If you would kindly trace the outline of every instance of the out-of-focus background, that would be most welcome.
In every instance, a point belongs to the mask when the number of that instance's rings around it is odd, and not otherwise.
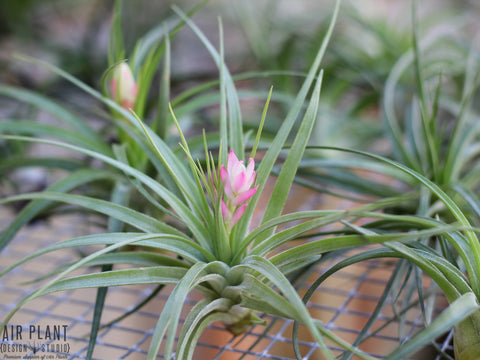
[[[42,89],[51,94],[62,94],[60,80],[49,72],[12,59],[13,54],[21,54],[35,57],[55,64],[91,85],[98,84],[101,74],[105,71],[110,25],[114,0],[21,0],[0,2],[0,80],[7,83]],[[192,17],[214,44],[218,39],[218,17],[222,17],[227,63],[233,73],[262,69],[275,70],[304,71],[309,64],[329,20],[334,1],[326,0],[259,0],[253,1],[211,0]],[[337,70],[326,74],[330,77],[364,77],[367,84],[380,86],[378,75],[385,75],[393,63],[411,44],[412,1],[396,0],[371,0],[359,1],[344,0],[339,21],[324,64],[325,68],[333,67]],[[476,18],[480,10],[480,4],[473,0],[422,0],[417,2],[420,29],[425,31],[453,29],[465,35],[464,41],[472,40],[479,28]],[[123,5],[123,20],[126,48],[132,50],[136,40],[155,26],[176,17],[170,6],[175,5],[186,11],[194,7],[198,2],[187,0],[172,1],[124,0]],[[184,28],[173,42],[172,66],[175,76],[172,80],[209,76],[215,68],[206,51],[190,30]]]
[[[429,82],[435,87],[437,74],[445,68],[452,81],[442,91],[458,101],[462,90],[463,72],[470,49],[478,46],[478,40],[480,4],[473,0],[431,0],[415,1],[393,0],[344,0],[334,34],[323,62],[324,78],[320,103],[322,124],[314,129],[312,143],[372,150],[387,155],[390,150],[381,136],[372,141],[382,130],[382,98],[386,80],[395,64],[412,46],[413,3],[415,7],[420,42],[436,37],[445,39],[425,56],[433,75]],[[64,79],[47,69],[22,60],[16,56],[29,56],[57,66],[99,91],[102,77],[106,70],[110,30],[115,0],[22,0],[0,2],[0,83],[31,89],[57,100],[92,123],[98,120],[104,106]],[[223,28],[226,63],[232,74],[263,73],[235,83],[241,89],[266,92],[273,85],[274,95],[287,105],[282,108],[270,106],[269,117],[279,117],[287,111],[289,99],[294,97],[322,40],[333,10],[334,0],[244,0],[209,0],[193,16],[193,20],[214,45],[219,43],[219,17]],[[194,86],[218,78],[218,70],[204,46],[191,29],[186,26],[172,39],[171,72],[171,98]],[[127,56],[133,52],[137,40],[156,27],[166,26],[179,19],[171,6],[176,6],[186,12],[195,7],[199,2],[183,0],[173,1],[124,0],[122,18]],[[0,95],[0,119],[15,118],[51,121],[37,114],[37,110]],[[245,123],[258,123],[259,112],[257,107],[251,112],[248,101],[243,101],[242,108]],[[45,177],[31,170],[26,176],[33,190],[44,187]],[[414,83],[412,69],[399,80],[399,88],[405,88],[406,98]],[[150,107],[154,108],[158,93],[160,70],[149,92]],[[196,122],[199,130],[205,126],[205,113],[199,111],[189,114],[189,121]]]
[[[377,129],[381,116],[381,99],[385,81],[396,61],[412,47],[412,4],[416,4],[417,11],[418,35],[421,40],[444,34],[452,39],[449,44],[454,50],[444,57],[445,65],[436,60],[438,66],[463,67],[469,48],[473,47],[480,27],[477,20],[480,13],[480,4],[473,0],[429,0],[415,1],[393,0],[368,0],[362,1],[344,0],[335,32],[323,63],[325,71],[321,103],[325,116],[335,116],[337,120],[331,121],[328,129],[316,133],[316,140],[327,145],[330,140],[339,146],[357,147]],[[110,26],[115,2],[110,0],[22,0],[0,2],[0,82],[37,90],[80,111],[92,108],[92,99],[53,72],[18,59],[16,55],[26,55],[55,65],[98,90],[102,76],[106,69]],[[223,0],[210,0],[192,18],[214,45],[219,41],[218,18],[222,19],[226,63],[233,75],[259,71],[284,71],[283,76],[259,76],[238,82],[237,86],[265,90],[273,84],[274,94],[290,96],[296,93],[302,80],[302,75],[311,63],[324,34],[333,9],[334,0],[247,0],[243,1]],[[218,77],[218,71],[205,48],[189,28],[185,26],[172,41],[172,97],[191,86]],[[153,28],[179,19],[171,7],[177,6],[186,12],[198,3],[185,0],[172,1],[124,0],[122,21],[127,54],[131,54],[137,40]],[[2,117],[15,116],[19,108],[10,101],[0,98]],[[354,119],[362,126],[353,127],[355,136],[347,137],[337,123]],[[154,103],[157,90],[155,81],[150,98]],[[329,135],[322,138],[322,132]]]

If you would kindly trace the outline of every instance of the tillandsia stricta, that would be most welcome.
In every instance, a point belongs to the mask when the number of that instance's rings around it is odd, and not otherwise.
[[[92,244],[105,247],[65,267],[59,267],[53,278],[19,303],[3,321],[5,325],[20,307],[38,297],[51,292],[91,287],[95,288],[139,284],[169,284],[174,287],[158,317],[146,359],[155,359],[162,344],[164,357],[169,359],[176,345],[176,359],[193,359],[196,341],[205,327],[219,320],[234,334],[239,334],[253,324],[263,323],[258,314],[265,313],[301,322],[309,330],[327,359],[335,359],[335,354],[325,345],[325,338],[340,348],[363,359],[373,358],[336,336],[311,315],[288,278],[288,274],[312,264],[325,252],[393,240],[406,241],[444,230],[429,228],[406,234],[352,234],[322,237],[301,245],[284,247],[286,243],[323,226],[333,224],[347,217],[382,217],[374,212],[384,203],[374,203],[346,211],[322,211],[318,210],[283,213],[285,204],[317,117],[322,79],[320,64],[332,33],[340,2],[337,1],[333,17],[322,44],[287,115],[255,168],[255,159],[270,96],[267,100],[250,153],[246,158],[245,133],[235,84],[223,60],[222,40],[218,52],[188,17],[177,10],[180,17],[196,33],[212,56],[220,72],[219,86],[220,112],[218,146],[213,150],[204,135],[205,157],[199,160],[195,158],[172,108],[171,115],[177,127],[184,153],[171,148],[161,136],[143,121],[139,108],[146,84],[140,81],[134,111],[128,111],[115,101],[51,66],[56,71],[108,106],[125,120],[121,128],[131,136],[157,171],[155,176],[151,176],[128,161],[125,148],[117,147],[107,154],[84,146],[57,141],[15,136],[1,136],[12,140],[37,142],[70,149],[98,160],[126,175],[141,196],[166,217],[153,217],[133,207],[88,196],[50,191],[20,195],[2,199],[0,203],[27,199],[46,200],[80,206],[115,219],[128,226],[129,231],[113,231],[66,240],[40,250],[2,271],[3,274],[31,259],[55,250]],[[256,229],[249,228],[255,209],[278,160],[284,162]],[[194,289],[204,296],[190,312],[182,325],[180,319],[183,306],[189,294]],[[109,271],[72,275],[73,270],[95,264],[113,266]],[[218,161],[214,160],[212,151],[218,151]],[[180,325],[182,330],[176,343],[177,329]],[[136,251],[129,250],[126,245],[135,245]],[[389,359],[400,359],[393,352]],[[167,217],[176,220],[172,223],[165,221]],[[89,343],[95,345],[95,337]]]
[[[449,320],[444,319],[429,328],[440,333],[443,323],[443,332],[454,326],[455,359],[480,359],[480,311],[477,306],[480,301],[480,248],[478,236],[478,227],[480,223],[480,202],[477,194],[480,184],[478,157],[480,148],[478,126],[478,115],[472,100],[477,96],[480,77],[477,46],[465,48],[457,47],[459,34],[456,27],[443,34],[436,33],[434,25],[427,31],[417,18],[416,9],[419,3],[414,1],[412,5],[412,23],[411,46],[394,64],[385,83],[383,96],[384,126],[386,133],[383,138],[391,142],[391,157],[399,163],[370,154],[364,158],[344,159],[343,166],[338,162],[333,163],[335,173],[348,187],[358,194],[388,197],[404,193],[398,200],[389,204],[383,211],[390,213],[427,218],[436,223],[458,222],[465,230],[426,238],[408,245],[398,244],[387,245],[395,250],[396,255],[408,259],[410,263],[403,267],[403,274],[412,271],[423,272],[433,279],[452,304],[461,297],[470,303]],[[331,158],[317,161],[318,171],[312,171],[313,161],[308,162],[307,172],[314,175],[307,180],[322,182],[322,176],[317,174],[326,172]],[[406,286],[396,287],[405,293],[417,292],[421,298],[424,290],[418,280],[410,279]],[[342,167],[346,169],[369,169],[369,180],[362,179],[348,170],[343,174],[337,170]],[[453,64],[445,63],[439,68],[431,66],[444,60],[445,54],[460,59]],[[380,223],[377,229],[371,223],[366,233],[386,231]],[[451,91],[450,84],[458,84],[459,78],[462,84],[460,94]],[[403,228],[405,224],[388,221],[389,230]],[[407,73],[414,80],[406,89],[403,83]],[[400,278],[401,269],[391,276]],[[426,36],[421,37],[420,32],[431,32]],[[385,182],[384,175],[394,180]],[[413,224],[403,230],[413,229]],[[376,172],[380,177],[370,176]],[[398,293],[392,297],[400,298]],[[393,286],[392,293],[397,291]]]
[[[173,284],[174,288],[160,314],[151,342],[147,359],[155,359],[162,343],[166,342],[164,356],[170,359],[183,305],[189,293],[195,289],[205,296],[187,316],[176,346],[176,358],[191,359],[199,336],[206,326],[215,321],[222,321],[235,335],[261,321],[257,314],[263,312],[298,320],[306,325],[329,358],[334,358],[322,339],[327,336],[341,346],[364,358],[369,357],[336,337],[311,316],[285,275],[316,261],[324,250],[319,247],[315,253],[300,248],[272,253],[286,242],[322,225],[337,221],[339,216],[326,218],[324,212],[314,212],[280,215],[317,115],[322,75],[318,70],[340,6],[337,2],[333,19],[320,49],[291,110],[256,170],[253,161],[266,115],[264,111],[255,143],[246,166],[242,163],[245,155],[243,126],[235,85],[222,57],[185,15],[179,12],[182,18],[204,42],[220,70],[220,108],[230,110],[221,112],[219,162],[214,162],[205,140],[205,173],[201,163],[194,160],[180,126],[177,122],[188,166],[183,155],[172,150],[158,134],[140,120],[135,112],[130,112],[116,102],[52,66],[48,66],[106,104],[129,123],[122,128],[136,140],[162,178],[158,180],[130,165],[123,148],[116,148],[113,155],[58,141],[16,137],[20,141],[32,141],[59,146],[83,153],[125,173],[145,199],[162,212],[177,220],[175,226],[159,218],[154,218],[130,207],[92,197],[50,191],[20,195],[1,200],[3,204],[23,198],[47,200],[81,206],[116,219],[128,226],[132,231],[92,235],[60,242],[34,253],[3,271],[4,273],[34,257],[63,248],[97,244],[105,247],[57,271],[53,278],[19,303],[4,320],[6,324],[20,307],[39,296],[56,291],[88,287],[107,288],[111,286],[138,284]],[[313,91],[282,171],[278,178],[261,225],[250,233],[249,224],[260,195],[302,109],[313,84]],[[74,270],[92,264],[112,265],[109,271],[68,277]],[[311,220],[278,232],[277,226],[307,219]],[[325,251],[337,247],[335,239],[326,239]],[[140,251],[125,251],[125,245],[135,244]],[[131,266],[119,270],[112,266],[119,263]],[[139,81],[139,95],[143,88]]]

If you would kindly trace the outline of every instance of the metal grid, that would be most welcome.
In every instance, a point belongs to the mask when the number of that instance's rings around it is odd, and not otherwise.
[[[1,340],[0,357],[21,358],[42,359],[39,354],[68,359],[85,359],[88,342],[88,336],[94,307],[95,289],[83,289],[52,294],[36,299],[19,310],[9,324],[22,326],[23,339],[15,339],[14,332]],[[340,271],[330,278],[315,293],[308,305],[312,314],[324,322],[325,326],[347,341],[353,342],[369,318],[383,290],[391,264],[384,261],[371,261]],[[194,359],[244,360],[269,359],[281,360],[295,359],[291,338],[293,322],[268,316],[263,316],[269,325],[253,327],[243,335],[234,338],[218,324],[211,325],[202,335],[195,351]],[[145,359],[155,324],[167,297],[168,288],[143,308],[121,321],[99,332],[94,359]],[[3,252],[1,268],[51,243],[94,231],[91,227],[81,228],[86,223],[74,218],[61,217],[47,224],[40,222],[27,226]],[[0,279],[0,320],[39,285],[20,285],[51,270],[60,264],[64,264],[75,259],[77,255],[72,249],[45,255],[18,268]],[[399,345],[399,323],[393,319],[395,314],[386,307],[372,329],[373,335],[361,345],[361,349],[376,357],[380,358]],[[113,287],[108,291],[102,324],[120,316],[140,302],[154,290],[151,286]],[[304,359],[321,359],[319,347],[304,329],[300,328],[300,349]],[[402,338],[408,337],[422,328],[423,324],[418,307],[407,312],[407,320],[403,327]],[[48,338],[46,330],[55,326],[66,327],[66,339]],[[443,359],[438,350],[432,347],[423,352],[418,359]],[[440,350],[452,354],[450,333],[436,345]],[[198,294],[193,293],[185,305],[183,319],[198,299]],[[4,227],[10,217],[3,208],[0,212],[0,228]],[[322,267],[307,280],[300,293],[321,273]],[[7,345],[25,346],[15,353],[5,351]],[[40,336],[34,332],[33,340],[28,338],[31,325],[40,330]],[[40,347],[48,345],[53,347],[55,351],[42,351]],[[341,351],[332,345],[334,355],[341,355]],[[41,351],[34,354],[33,347]],[[163,358],[161,349],[158,358]],[[72,223],[75,231],[72,235]]]

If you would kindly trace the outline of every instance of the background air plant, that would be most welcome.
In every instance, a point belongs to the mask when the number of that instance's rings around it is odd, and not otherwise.
[[[468,52],[443,32],[431,35],[420,41],[414,6],[412,46],[397,62],[386,80],[383,102],[386,137],[391,143],[391,157],[399,163],[369,153],[362,159],[350,159],[350,154],[338,161],[305,159],[305,172],[300,174],[299,181],[320,189],[330,176],[338,175],[341,180],[334,185],[338,192],[361,202],[369,202],[376,197],[384,198],[392,196],[398,197],[384,207],[383,212],[428,219],[434,222],[445,224],[455,222],[465,229],[434,236],[428,236],[411,243],[401,245],[386,243],[386,247],[394,251],[390,255],[408,259],[408,263],[400,262],[392,276],[391,287],[385,290],[398,299],[394,285],[403,277],[406,285],[399,289],[406,294],[412,291],[422,294],[421,274],[425,273],[433,279],[450,301],[458,299],[460,295],[468,294],[478,303],[479,240],[472,228],[478,226],[478,200],[475,194],[478,190],[477,158],[478,134],[475,123],[476,109],[471,103],[478,87],[478,68],[474,46]],[[478,310],[455,328],[455,349],[456,359],[479,357]],[[367,234],[419,230],[412,224],[408,225],[391,218],[381,222],[369,222],[367,229],[345,223],[354,231]],[[356,260],[349,259],[338,267],[380,255],[375,251],[360,254]],[[409,89],[399,85],[407,72],[416,86]],[[435,321],[427,315],[429,309],[425,313],[426,324]],[[359,344],[368,331],[364,328],[364,332],[357,340]],[[446,277],[442,280],[435,277],[441,273]],[[464,83],[458,84],[460,73]],[[358,177],[366,170],[367,177]],[[323,276],[312,289],[323,281]],[[344,149],[335,149],[347,155]],[[412,271],[417,272],[416,276],[409,275]]]

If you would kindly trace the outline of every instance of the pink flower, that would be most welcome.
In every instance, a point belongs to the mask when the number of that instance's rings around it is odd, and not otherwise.
[[[121,62],[114,68],[113,73],[113,77],[111,81],[111,91],[113,99],[119,103],[122,107],[128,110],[133,108],[135,104],[136,99],[138,92],[138,86],[135,80],[131,70],[129,66],[126,62]]]
[[[229,154],[227,161],[227,167],[222,166],[220,170],[220,178],[224,186],[225,199],[222,199],[222,215],[225,221],[231,224],[232,228],[243,214],[247,205],[246,203],[256,192],[258,187],[253,187],[255,180],[254,160],[251,157],[246,168],[244,162],[239,160],[232,150]]]

